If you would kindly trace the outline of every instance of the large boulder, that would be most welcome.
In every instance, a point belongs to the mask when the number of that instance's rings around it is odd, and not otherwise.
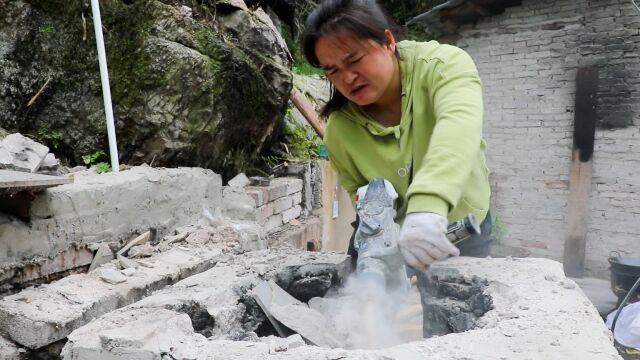
[[[256,155],[274,135],[275,125],[282,119],[291,87],[290,56],[285,44],[269,18],[261,9],[249,10],[242,0],[224,0],[200,2],[169,0],[103,0],[101,8],[118,142],[121,161],[132,164],[153,161],[155,165],[174,166],[180,165],[207,167],[224,174],[234,173]],[[50,146],[54,145],[57,154],[79,162],[81,156],[107,147],[106,127],[91,10],[88,0],[0,0],[0,127],[30,135]],[[48,144],[47,139],[54,139],[56,144]]]

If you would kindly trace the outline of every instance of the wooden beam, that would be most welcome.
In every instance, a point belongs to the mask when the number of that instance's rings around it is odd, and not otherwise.
[[[320,137],[324,138],[325,128],[324,123],[320,119],[312,105],[306,97],[297,89],[293,87],[290,95],[290,99]]]
[[[589,214],[589,200],[591,191],[592,171],[592,157],[594,149],[595,129],[597,118],[596,108],[598,85],[598,69],[594,67],[584,67],[578,69],[576,77],[575,115],[574,122],[574,139],[570,174],[568,208],[568,228],[565,241],[563,260],[563,266],[567,276],[583,278],[586,248],[587,225]]]
[[[8,170],[0,170],[0,193],[16,193],[23,190],[36,191],[41,190],[45,188],[74,182],[73,178],[67,177],[53,176]]]

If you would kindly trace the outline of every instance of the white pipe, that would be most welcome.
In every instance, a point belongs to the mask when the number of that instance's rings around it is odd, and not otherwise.
[[[98,0],[91,0],[94,27],[95,31],[101,79],[108,134],[110,156],[112,171],[119,172],[119,165],[118,154],[115,130],[110,89],[109,84],[108,70],[102,29],[101,18]]]

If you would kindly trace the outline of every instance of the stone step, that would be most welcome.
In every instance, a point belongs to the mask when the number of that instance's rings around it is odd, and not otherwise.
[[[63,339],[75,329],[106,313],[139,300],[151,293],[192,275],[202,272],[212,267],[225,256],[220,248],[192,248],[178,247],[143,261],[152,267],[139,267],[133,275],[124,282],[113,285],[103,281],[100,277],[101,267],[87,274],[72,275],[53,283],[35,288],[26,289],[17,294],[5,297],[0,302],[0,333],[19,344],[32,349],[36,349],[53,343]]]

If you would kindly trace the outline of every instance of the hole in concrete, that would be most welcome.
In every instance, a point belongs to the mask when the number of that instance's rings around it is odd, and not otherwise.
[[[292,296],[298,300],[307,303],[312,297],[324,297],[330,289],[338,287],[343,281],[338,273],[336,269],[330,269],[323,265],[305,265],[297,267],[289,267],[275,275],[274,282]]]
[[[202,307],[201,305],[194,302],[190,302],[188,303],[184,303],[179,307],[171,310],[187,314],[190,317],[194,331],[206,337],[210,337],[212,335],[212,331],[215,324],[215,320],[209,313],[206,308]]]
[[[418,276],[419,289],[422,294],[423,318],[424,325],[423,335],[427,337],[467,331],[475,327],[478,319],[493,308],[491,297],[484,292],[489,282],[485,279],[481,279],[475,276],[471,278],[460,275],[455,269],[433,269],[429,272]]]

